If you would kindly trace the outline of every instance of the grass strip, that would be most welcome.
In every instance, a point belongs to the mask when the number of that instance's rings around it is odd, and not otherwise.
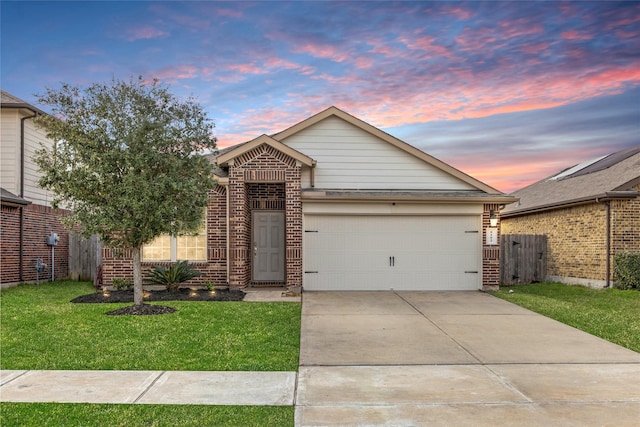
[[[259,426],[267,426],[281,427],[294,425],[294,407],[256,406],[218,406],[196,405],[141,405],[119,404],[77,404],[55,403],[17,403],[1,402],[0,407],[0,425],[7,427],[13,426],[30,427],[64,426],[69,427],[91,426],[112,427],[164,427],[191,426],[195,427],[208,426],[240,426],[244,427]]]
[[[0,369],[87,370],[194,370],[217,371],[297,371],[300,335],[300,303],[214,302],[163,302],[158,304],[179,308],[176,313],[151,316],[106,316],[106,312],[131,304],[75,304],[68,302],[77,296],[95,291],[91,284],[79,282],[55,282],[37,285],[23,285],[0,292],[0,343],[2,350]]]
[[[601,289],[592,289],[580,286],[572,286],[556,283],[539,283],[529,285],[505,286],[496,292],[491,292],[495,296],[511,302],[629,349],[640,353],[640,292],[635,290]]]

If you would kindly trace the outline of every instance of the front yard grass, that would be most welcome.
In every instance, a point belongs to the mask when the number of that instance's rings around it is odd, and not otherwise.
[[[299,352],[301,307],[299,303],[197,302],[170,301],[160,304],[179,308],[174,314],[146,316],[106,316],[105,312],[132,304],[75,304],[68,302],[75,297],[96,291],[89,282],[54,282],[37,285],[23,285],[0,292],[0,345],[2,349],[0,369],[59,370],[180,370],[229,371],[297,371]]]
[[[27,403],[14,403],[2,402],[2,410],[0,414],[0,426],[36,426],[41,427],[54,426],[77,427],[91,426],[112,427],[163,427],[190,426],[194,427],[209,426],[271,426],[275,427],[294,426],[294,407],[237,406],[169,405],[81,404]]]
[[[506,286],[491,294],[604,339],[640,353],[640,292],[633,290],[623,290],[611,289],[601,290],[591,289],[579,286],[569,286],[557,283],[541,283],[528,285]],[[513,289],[513,293],[508,292]]]

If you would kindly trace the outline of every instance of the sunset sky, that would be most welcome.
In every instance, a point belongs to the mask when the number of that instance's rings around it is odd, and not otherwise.
[[[504,192],[510,192],[582,161],[640,144],[640,2],[585,1],[581,2],[367,2],[363,1],[123,2],[1,1],[1,88],[33,104],[46,87],[56,88],[62,82],[80,85],[133,77],[157,78],[179,97],[195,96],[215,123],[220,148],[279,131],[333,105],[421,149]]]

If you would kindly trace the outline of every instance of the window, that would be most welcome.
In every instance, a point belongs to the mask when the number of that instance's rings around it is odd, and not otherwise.
[[[179,260],[196,261],[207,261],[207,256],[206,251],[207,247],[206,242],[207,238],[205,221],[203,221],[203,226],[196,234],[183,236],[175,236],[163,235],[158,237],[142,248],[142,261],[170,261],[174,262]]]

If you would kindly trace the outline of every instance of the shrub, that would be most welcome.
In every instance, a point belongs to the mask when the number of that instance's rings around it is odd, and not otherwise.
[[[614,286],[619,289],[640,289],[640,252],[621,252],[614,255],[614,272],[616,280]]]
[[[131,279],[125,278],[115,278],[111,281],[113,285],[116,290],[127,290],[131,289],[133,285]]]
[[[149,275],[146,280],[149,283],[165,286],[168,291],[174,292],[178,290],[180,284],[201,275],[199,271],[193,269],[193,267],[187,263],[186,260],[171,264],[168,268],[158,265],[149,271]]]

